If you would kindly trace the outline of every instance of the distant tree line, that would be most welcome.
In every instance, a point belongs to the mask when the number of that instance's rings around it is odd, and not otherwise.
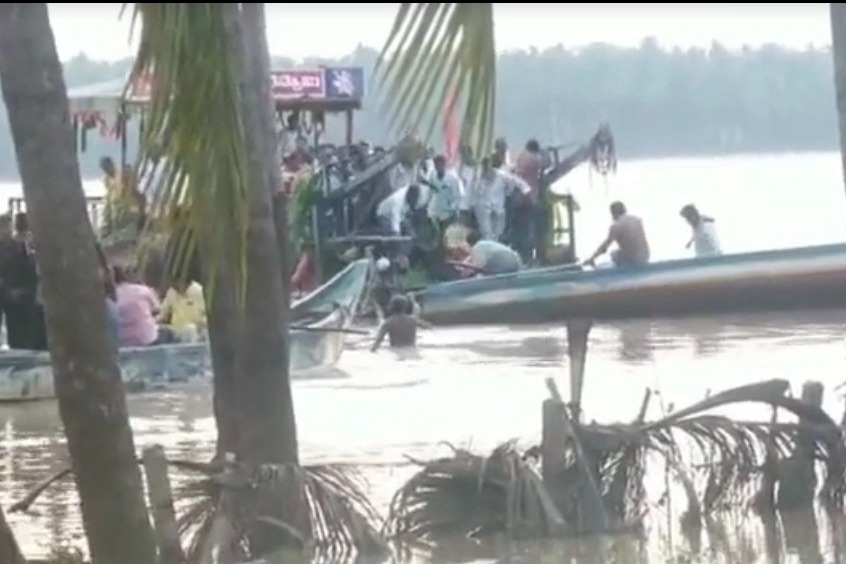
[[[543,50],[513,51],[500,55],[498,63],[498,103],[497,132],[517,147],[533,136],[545,144],[564,144],[586,139],[600,121],[608,121],[616,135],[618,151],[623,158],[643,156],[701,155],[759,152],[834,150],[838,146],[830,48],[795,50],[775,45],[729,50],[715,42],[710,48],[662,49],[654,39],[646,38],[638,48],[623,48],[600,43],[573,50],[561,46]],[[65,75],[69,88],[125,76],[132,61],[101,62],[80,55],[65,63]],[[387,145],[392,141],[384,115],[380,114],[375,86],[371,82],[364,110],[356,115],[355,137]],[[274,58],[275,69],[321,64],[363,66],[369,77],[379,54],[375,49],[361,47],[341,60],[313,59],[297,65],[287,58]],[[80,159],[86,176],[98,175],[97,162],[102,154],[118,155],[118,143],[90,134]],[[17,178],[14,152],[5,112],[0,112],[0,178]],[[341,126],[330,121],[330,137],[341,140]],[[137,137],[137,123],[130,128],[130,141]]]

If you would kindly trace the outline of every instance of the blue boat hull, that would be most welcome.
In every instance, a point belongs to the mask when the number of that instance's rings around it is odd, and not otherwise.
[[[816,308],[846,306],[846,244],[829,245],[739,254],[700,259],[686,259],[652,263],[643,267],[584,270],[570,266],[527,270],[512,274],[471,279],[430,286],[418,296],[426,319],[440,325],[487,324],[528,324],[558,321],[572,318],[619,319],[646,317],[668,317],[730,312]]]

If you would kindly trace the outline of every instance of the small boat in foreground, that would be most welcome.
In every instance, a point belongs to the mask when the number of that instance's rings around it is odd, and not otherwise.
[[[290,365],[293,378],[307,378],[336,364],[344,349],[345,331],[351,324],[366,290],[371,266],[366,259],[351,264],[321,287],[292,305],[292,323],[303,327],[291,330]],[[184,386],[188,384],[210,382],[211,366],[210,348],[207,342],[123,348],[119,352],[119,362],[128,391],[165,390]],[[49,352],[13,350],[0,353],[0,402],[15,402],[54,398],[55,394]]]
[[[424,318],[438,325],[491,324],[528,324],[560,321],[572,318],[617,319],[648,317],[671,317],[733,312],[823,308],[846,306],[846,244],[827,245],[726,255],[718,257],[674,260],[652,263],[641,267],[585,269],[578,265],[531,269],[511,274],[476,278],[432,285],[417,294]]]

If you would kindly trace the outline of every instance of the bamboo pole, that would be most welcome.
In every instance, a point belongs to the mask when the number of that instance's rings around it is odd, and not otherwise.
[[[185,562],[185,556],[181,548],[171,486],[168,475],[168,466],[163,447],[158,444],[144,449],[142,456],[147,485],[148,500],[152,513],[160,564],[181,564]]]
[[[26,561],[21,552],[15,538],[13,532],[7,522],[1,506],[0,508],[0,563],[5,564],[26,564]]]

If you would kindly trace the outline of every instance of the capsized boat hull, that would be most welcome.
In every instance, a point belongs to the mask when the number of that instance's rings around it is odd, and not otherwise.
[[[291,330],[290,367],[293,378],[308,378],[335,365],[344,351],[345,333],[334,329],[345,329],[351,325],[353,317],[366,288],[370,267],[366,260],[352,264],[314,292],[292,305],[292,318],[298,323],[307,326],[309,330]],[[165,391],[193,385],[211,385],[211,357],[208,342],[202,342],[119,349],[119,360],[122,376],[128,392],[149,391]],[[14,402],[49,399],[55,397],[50,357],[48,352],[14,350],[0,353],[0,402]]]
[[[438,325],[489,324],[527,324],[559,321],[572,318],[621,319],[644,317],[669,317],[734,312],[822,308],[846,306],[846,244],[839,244],[729,255],[719,257],[658,262],[641,267],[582,270],[571,266],[528,270],[512,274],[472,279],[430,286],[418,296],[425,318]]]

